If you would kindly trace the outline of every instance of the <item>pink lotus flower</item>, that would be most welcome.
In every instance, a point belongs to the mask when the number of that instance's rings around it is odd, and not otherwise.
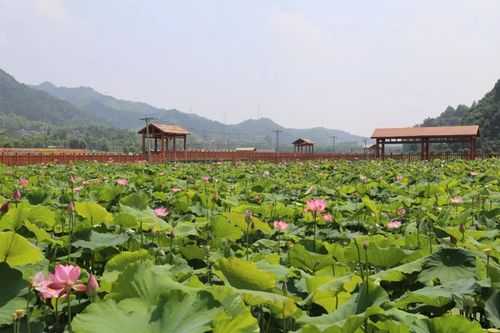
[[[155,209],[154,210],[154,214],[158,217],[160,218],[165,217],[169,214],[169,210],[167,208],[163,207],[159,207]]]
[[[477,176],[480,174],[477,172],[472,171],[471,173],[470,171],[470,176],[475,177],[473,176]]]
[[[203,176],[202,179],[204,182],[209,182],[210,178],[209,176]]]
[[[333,220],[333,216],[330,214],[324,214],[323,216],[323,220],[326,222],[332,222]]]
[[[26,187],[30,184],[29,183],[28,179],[24,178],[20,178],[18,182],[20,184],[18,185],[22,187]]]
[[[36,290],[40,295],[43,300],[59,297],[63,289],[54,289],[50,287],[54,280],[54,276],[50,273],[47,275],[42,272],[38,272],[34,277],[32,281],[32,288]]]
[[[174,186],[171,190],[171,192],[176,193],[182,191],[182,189],[175,187]]]
[[[396,181],[400,182],[405,178],[401,175],[397,175],[399,176],[396,176]]]
[[[69,265],[65,265],[57,264],[54,273],[53,282],[48,286],[53,289],[60,290],[65,294],[68,293],[72,290],[80,292],[86,292],[86,286],[79,281],[81,271],[79,266]]]
[[[128,181],[127,179],[121,178],[116,180],[116,184],[123,186],[127,186],[129,182]]]
[[[463,198],[459,196],[458,196],[451,198],[450,201],[452,204],[463,204],[464,202]]]
[[[80,187],[76,187],[72,190],[76,193],[80,193],[83,188],[82,186],[78,186]]]
[[[274,229],[280,232],[281,232],[285,231],[288,227],[288,224],[284,221],[278,220],[273,222]]]
[[[361,176],[359,177],[362,182],[366,183],[368,180],[369,179],[365,176],[363,175],[359,175]]]
[[[401,221],[395,220],[391,220],[393,221],[388,222],[386,226],[388,230],[396,230],[400,228],[402,224]]]
[[[97,291],[99,289],[99,285],[97,280],[95,276],[92,274],[90,274],[88,279],[87,286],[87,294],[90,295],[94,295]]]
[[[323,212],[326,208],[326,203],[324,200],[320,199],[313,199],[308,201],[307,200],[306,206],[307,204],[307,210],[312,211],[310,212],[318,213]]]

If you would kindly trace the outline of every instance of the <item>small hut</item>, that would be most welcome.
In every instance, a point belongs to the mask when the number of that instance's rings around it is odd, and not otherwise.
[[[303,138],[299,138],[293,142],[294,148],[294,150],[297,154],[297,152],[304,153],[302,152],[309,153],[314,153],[314,142],[308,139]]]
[[[190,133],[185,129],[179,126],[171,124],[151,123],[149,126],[142,128],[138,133],[142,135],[142,151],[146,155],[149,145],[147,146],[148,140],[152,140],[154,143],[152,151],[156,153],[161,153],[164,157],[169,150],[170,142],[172,142],[172,152],[175,156],[177,150],[176,143],[177,139],[183,139],[183,150],[186,151],[186,143],[187,137]]]

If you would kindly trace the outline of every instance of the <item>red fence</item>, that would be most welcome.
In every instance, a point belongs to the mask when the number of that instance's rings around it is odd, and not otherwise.
[[[225,151],[197,151],[189,150],[187,151],[169,152],[164,155],[156,153],[151,153],[151,162],[156,163],[171,161],[187,162],[220,161],[271,161],[275,162],[292,161],[323,160],[366,160],[375,159],[375,155],[359,153],[304,153],[282,152],[278,153],[270,152],[247,152]],[[146,158],[141,154],[134,155],[114,153],[54,153],[48,154],[38,153],[14,152],[10,151],[8,152],[0,152],[0,164],[13,165],[22,165],[56,163],[63,164],[86,161],[87,162],[130,163],[145,162]],[[435,153],[430,155],[430,159],[441,159],[445,160],[458,159],[468,159],[468,153]],[[384,158],[397,160],[414,161],[420,159],[420,154],[387,154]],[[487,154],[479,154],[476,158],[481,158],[498,157],[498,155]]]

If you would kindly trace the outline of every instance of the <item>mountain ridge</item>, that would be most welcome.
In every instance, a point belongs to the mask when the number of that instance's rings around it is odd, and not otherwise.
[[[292,141],[301,136],[306,137],[316,142],[322,147],[331,147],[331,137],[336,136],[339,143],[364,141],[364,137],[351,134],[345,131],[320,127],[301,129],[287,128],[266,117],[255,119],[247,119],[235,124],[227,124],[192,113],[183,112],[176,109],[167,109],[153,106],[147,103],[119,99],[109,95],[105,95],[89,87],[59,87],[47,81],[31,87],[42,90],[56,97],[67,101],[91,114],[120,128],[137,129],[143,126],[143,122],[138,119],[145,115],[155,117],[159,121],[179,124],[193,133],[195,141],[202,142],[210,142],[219,148],[246,145],[255,146],[259,148],[271,148],[273,143],[273,130],[279,129],[283,131],[280,142],[284,145],[290,145]]]

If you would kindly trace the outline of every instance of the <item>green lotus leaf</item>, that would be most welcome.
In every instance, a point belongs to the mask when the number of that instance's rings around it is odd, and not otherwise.
[[[255,263],[236,258],[231,258],[229,259],[221,259],[218,263],[218,267],[231,286],[241,289],[247,289],[265,291],[271,290],[276,287],[276,279],[275,274],[258,269]]]
[[[93,250],[97,250],[109,247],[112,247],[124,244],[129,238],[128,234],[123,233],[119,234],[107,233],[101,233],[91,230],[90,233],[85,233],[82,239],[73,242],[73,246],[77,247],[90,249]]]
[[[214,237],[219,241],[225,240],[232,241],[236,241],[240,239],[243,235],[243,231],[239,227],[235,225],[230,223],[227,219],[221,216],[217,216],[212,224],[212,228]]]
[[[442,283],[450,282],[461,279],[475,278],[476,258],[471,252],[465,250],[454,248],[443,248],[432,255],[425,260],[423,266],[423,271],[418,275],[418,280],[424,283],[430,283],[437,279]]]
[[[500,293],[496,290],[488,299],[486,303],[485,304],[485,309],[486,315],[492,326],[496,327],[500,327]]]
[[[30,222],[40,226],[51,227],[55,224],[56,220],[55,214],[50,208],[43,206],[33,206],[26,202],[22,202],[16,207],[12,205],[8,212],[0,219],[0,230],[15,230],[22,226],[26,222]]]
[[[228,212],[223,214],[228,219],[230,223],[239,227],[241,231],[245,233],[248,231],[251,233],[255,233],[258,230],[265,234],[271,234],[272,230],[270,226],[259,219],[255,217],[252,217],[250,225],[247,225],[246,219],[244,213]]]
[[[101,279],[101,286],[100,290],[103,291],[110,292],[112,288],[112,284],[117,280],[119,275],[130,265],[133,263],[145,261],[151,259],[151,257],[147,250],[143,250],[133,251],[125,251],[118,254],[110,259],[106,264],[104,272]]]
[[[255,317],[254,318],[248,309],[247,310],[236,315],[232,317],[224,312],[219,313],[219,314],[214,321],[214,333],[259,333],[259,326],[257,321]]]
[[[348,302],[344,304],[336,311],[330,314],[317,317],[304,317],[299,320],[300,323],[309,325],[318,329],[322,332],[345,332],[354,333],[361,325],[364,321],[366,317],[377,314],[382,314],[384,311],[379,307],[389,299],[387,292],[383,288],[371,281],[368,283],[361,286],[358,293],[354,294]]]
[[[26,306],[26,299],[21,297],[16,297],[11,299],[4,304],[0,304],[0,326],[12,324],[12,316],[15,312],[16,310],[20,309],[24,309]]]
[[[136,228],[140,228],[142,225],[142,229],[146,231],[169,231],[172,229],[171,225],[166,222],[162,219],[157,217],[151,209],[140,210],[129,206],[121,205],[119,213],[115,215],[115,223],[124,227]]]
[[[75,333],[93,333],[97,332],[118,333],[154,333],[159,331],[155,329],[155,323],[151,322],[151,310],[145,301],[137,298],[130,298],[118,303],[113,300],[109,300],[94,303],[89,306],[81,313],[76,316],[72,322],[72,328]]]
[[[0,262],[5,262],[11,266],[20,266],[28,264],[33,264],[42,261],[44,257],[41,250],[25,238],[13,232],[0,232]]]
[[[461,316],[445,316],[441,317],[430,319],[428,325],[429,333],[482,333],[484,332],[479,323],[470,321],[465,318]]]
[[[312,272],[319,270],[327,266],[331,266],[334,262],[332,256],[320,254],[308,251],[303,245],[298,244],[288,251],[288,260],[290,265],[292,266]]]
[[[132,207],[139,210],[145,210],[149,207],[148,206],[150,200],[147,194],[143,192],[138,192],[131,194],[124,197],[120,200],[120,203],[126,206]]]
[[[95,202],[75,202],[75,210],[78,215],[90,221],[91,224],[98,224],[103,223],[107,225],[111,224],[113,219],[112,215],[102,206]]]

